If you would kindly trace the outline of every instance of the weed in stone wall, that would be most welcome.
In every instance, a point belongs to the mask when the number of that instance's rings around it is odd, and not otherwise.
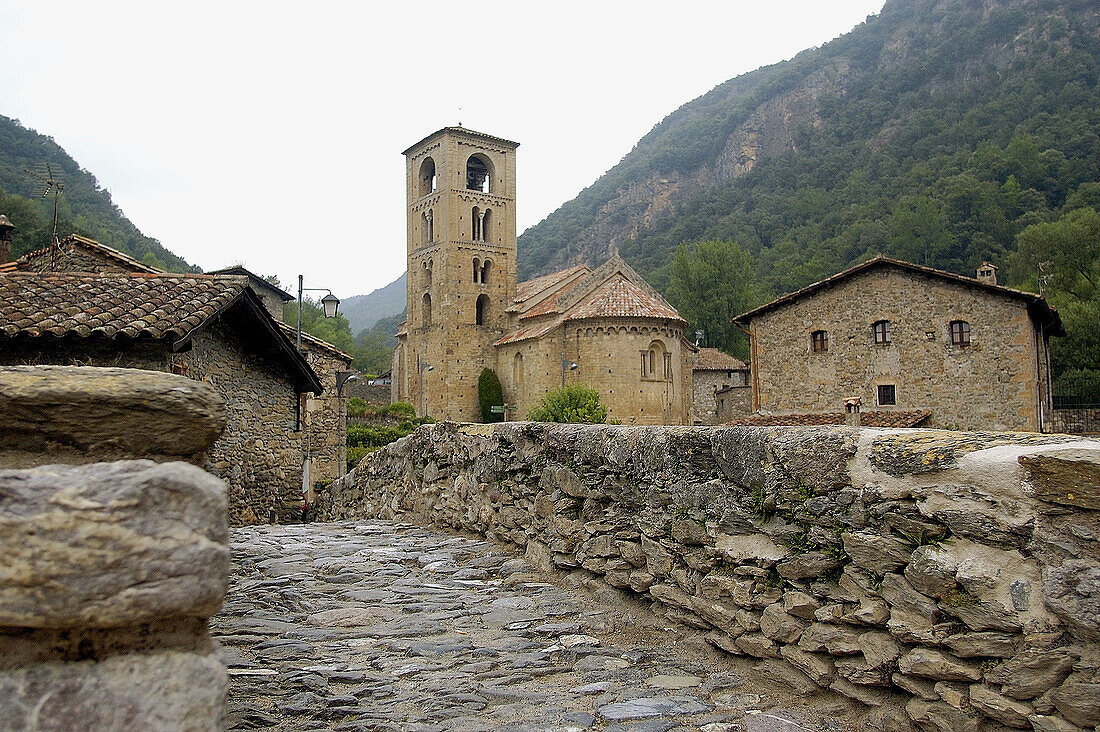
[[[953,590],[943,597],[943,601],[946,605],[957,608],[975,606],[980,600],[965,590]]]
[[[931,531],[926,529],[922,529],[917,532],[907,532],[895,529],[894,533],[907,543],[912,548],[916,548],[922,546],[928,546],[939,547],[943,545],[952,543],[950,536],[950,530],[943,528],[938,531]]]

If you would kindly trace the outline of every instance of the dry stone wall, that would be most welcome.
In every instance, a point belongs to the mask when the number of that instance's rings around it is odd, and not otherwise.
[[[759,659],[757,672],[807,694],[828,690],[868,705],[871,730],[1092,729],[1100,719],[1100,443],[1066,436],[823,428],[657,428],[513,423],[489,426],[430,425],[372,455],[320,496],[317,507],[322,518],[394,517],[475,532],[517,545],[543,566],[591,572],[622,591],[649,598],[667,617],[699,629],[718,649]]]
[[[219,611],[228,586],[229,562],[226,484],[180,457],[197,461],[221,432],[225,419],[224,403],[210,387],[173,374],[121,369],[70,367],[0,369],[0,468],[35,461],[36,467],[0,470],[0,703],[0,728],[20,730],[223,730],[227,675],[222,655],[208,633],[208,618]],[[90,461],[129,450],[161,460]],[[80,465],[50,463],[56,457]]]

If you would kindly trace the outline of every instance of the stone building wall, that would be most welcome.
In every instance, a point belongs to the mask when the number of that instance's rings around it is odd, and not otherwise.
[[[227,589],[230,563],[226,517],[226,484],[181,459],[195,460],[221,431],[225,416],[221,398],[208,386],[171,374],[120,369],[51,366],[0,368],[0,449],[0,546],[5,580],[0,589],[0,728],[16,730],[165,730],[214,731],[224,729],[228,679],[222,652],[210,638],[207,619],[218,612]],[[129,453],[146,459],[73,465]],[[29,460],[38,467],[6,469]]]
[[[1039,367],[1047,361],[1023,301],[886,266],[858,274],[838,284],[755,317],[751,326],[755,339],[753,368],[757,370],[759,411],[772,414],[841,411],[846,397],[859,396],[866,409],[931,409],[930,426],[956,429],[1017,430],[1039,431],[1039,408],[1045,376]],[[951,345],[949,322],[962,319],[970,324],[970,346]],[[885,346],[873,343],[872,322],[890,320],[891,342]],[[897,407],[878,407],[876,386],[895,384]],[[828,352],[816,353],[811,350],[811,332],[828,331]]]
[[[524,548],[529,558],[547,567],[590,572],[614,588],[652,600],[669,619],[695,627],[718,649],[759,660],[756,672],[805,694],[836,693],[868,706],[868,730],[1001,730],[1006,727],[1073,731],[1100,723],[1100,442],[1063,436],[823,428],[657,428],[516,423],[490,426],[429,425],[375,453],[321,495],[317,509],[323,518],[382,517],[471,531]]]
[[[747,385],[735,386],[719,391],[716,397],[716,424],[725,424],[735,419],[752,413],[752,393],[751,386]]]
[[[300,520],[302,500],[302,432],[298,429],[296,388],[284,369],[244,348],[231,330],[220,322],[195,337],[191,351],[169,356],[169,368],[211,385],[227,401],[227,423],[225,433],[210,449],[207,469],[229,483],[229,519],[233,526],[267,522],[273,509],[280,524]]]
[[[303,449],[311,456],[310,485],[327,484],[346,473],[346,393],[337,387],[337,374],[350,368],[351,362],[337,356],[332,352],[303,339],[303,350],[307,361],[318,377],[325,390],[321,395],[308,395],[305,423],[302,437],[304,441]]]
[[[719,414],[717,392],[727,387],[744,387],[748,385],[748,371],[725,371],[697,369],[692,372],[693,393],[692,398],[693,405],[692,409],[693,423],[697,425],[716,425],[733,418],[720,419]],[[726,414],[731,413],[735,409],[733,401],[726,406]],[[744,414],[751,413],[751,398],[750,407]]]

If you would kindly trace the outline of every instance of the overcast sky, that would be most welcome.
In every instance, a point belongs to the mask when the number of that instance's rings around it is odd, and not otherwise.
[[[674,109],[736,75],[782,60],[846,32],[882,7],[882,0],[665,1],[433,2],[118,2],[0,0],[0,113],[53,138],[110,191],[116,204],[145,233],[204,270],[241,263],[259,274],[276,274],[289,291],[303,273],[309,286],[330,288],[340,297],[365,294],[396,279],[405,268],[404,161],[400,151],[440,127],[457,124],[522,143],[518,153],[518,223],[520,231],[544,218],[619,161],[645,133]]]

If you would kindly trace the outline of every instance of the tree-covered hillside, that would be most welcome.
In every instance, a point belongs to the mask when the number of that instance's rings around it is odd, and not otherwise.
[[[50,138],[22,126],[18,121],[0,115],[0,213],[6,214],[17,227],[13,237],[13,256],[19,256],[49,244],[52,228],[53,198],[42,198],[44,185],[26,170],[38,171],[48,162],[66,187],[59,201],[59,237],[74,233],[89,237],[152,265],[179,272],[199,271],[184,260],[166,249],[156,240],[141,233],[112,201],[109,193],[100,187],[94,176],[83,168]]]
[[[758,302],[795,289],[879,253],[968,275],[985,259],[1002,266],[1002,283],[1035,289],[1040,273],[1015,254],[1018,236],[1030,226],[1061,221],[1074,210],[1100,207],[1100,5],[1091,0],[890,0],[882,10],[848,34],[787,61],[734,79],[676,110],[644,137],[619,165],[520,238],[520,261],[525,277],[579,261],[601,262],[610,244],[685,311],[690,304],[676,298],[673,255],[681,245],[689,255],[698,241],[733,242],[751,255],[753,298]],[[1068,328],[1088,327],[1057,291],[1050,298],[1069,317]],[[1090,355],[1100,369],[1100,351]]]

